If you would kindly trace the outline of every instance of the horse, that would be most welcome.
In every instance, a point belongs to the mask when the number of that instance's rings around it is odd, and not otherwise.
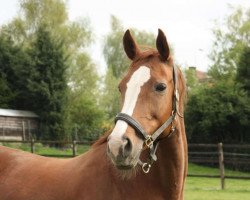
[[[119,84],[119,88],[122,99],[122,108],[115,118],[114,128],[108,133],[103,135],[87,152],[77,157],[65,159],[49,158],[1,146],[0,151],[0,200],[102,200],[106,199],[113,200],[153,200],[184,200],[184,185],[187,172],[187,146],[183,116],[185,96],[185,81],[180,69],[175,66],[165,34],[159,28],[156,42],[156,49],[150,48],[140,49],[128,29],[125,33],[123,39],[124,50],[131,62],[127,73]]]

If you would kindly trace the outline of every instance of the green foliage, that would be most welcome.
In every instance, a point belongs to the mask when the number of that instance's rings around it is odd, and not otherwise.
[[[198,86],[198,80],[196,74],[196,68],[192,67],[194,68],[191,67],[187,69],[186,68],[184,72],[185,74],[187,87],[189,90],[194,89]]]
[[[96,139],[103,131],[104,112],[100,106],[99,107],[100,95],[98,82],[100,78],[97,73],[95,64],[92,62],[90,57],[85,53],[80,53],[76,58],[76,64],[71,66],[68,71],[69,77],[69,84],[70,88],[69,93],[69,98],[70,102],[67,109],[68,113],[68,121],[69,127],[73,136],[79,139],[88,138]]]
[[[40,25],[45,23],[50,27],[56,26],[57,27],[64,24],[68,17],[67,15],[65,2],[62,0],[42,0],[44,1],[36,0],[21,0],[20,3],[21,11],[23,16],[25,20],[25,25],[30,27],[34,30],[38,30],[37,29]]]
[[[96,68],[86,51],[92,41],[92,36],[89,19],[85,18],[77,21],[69,21],[68,16],[66,3],[62,0],[20,0],[20,13],[10,23],[1,27],[1,36],[8,38],[11,42],[11,48],[16,50],[8,50],[9,47],[3,47],[3,56],[6,61],[6,54],[10,62],[4,61],[9,73],[0,73],[0,86],[1,90],[0,97],[3,96],[0,101],[0,107],[21,109],[37,111],[42,117],[42,131],[46,136],[47,139],[62,139],[66,137],[66,131],[69,135],[74,132],[76,126],[78,130],[78,136],[82,138],[86,134],[101,132],[102,120],[101,109],[97,106],[100,100],[98,89],[98,82],[100,78],[97,73]],[[46,27],[45,33],[49,35],[49,41],[46,41],[41,35],[39,42],[37,35],[41,31],[41,27]],[[90,124],[86,124],[86,118],[89,118]],[[62,93],[53,92],[61,89]],[[66,95],[69,101],[64,100]],[[78,109],[86,109],[85,112]],[[60,132],[55,133],[56,129]],[[53,128],[53,132],[49,133]]]
[[[213,45],[213,49],[211,53],[210,57],[213,63],[209,71],[209,73],[213,79],[218,80],[225,79],[223,80],[234,78],[238,63],[241,56],[243,50],[245,46],[250,46],[250,9],[244,9],[240,7],[241,8],[233,8],[232,14],[227,17],[222,25],[219,24],[213,31],[215,38]]]
[[[248,96],[249,99],[250,97],[250,46],[246,46],[243,50],[242,54],[241,54],[238,65],[236,77],[237,82],[239,82],[244,90],[247,92]]]
[[[189,141],[192,142],[214,143],[221,142],[227,143],[250,142],[250,138],[247,133],[247,130],[249,130],[249,123],[250,107],[246,100],[244,92],[242,92],[235,84],[229,85],[221,82],[214,85],[200,87],[200,89],[190,95],[186,109],[186,127]]]
[[[97,139],[102,133],[102,126],[104,117],[104,113],[103,112],[97,105],[96,99],[83,95],[81,95],[81,96],[74,100],[74,103],[70,109],[69,113],[72,126],[73,125],[75,125],[72,130],[73,138],[82,140],[85,138],[93,139]]]
[[[102,97],[102,101],[103,110],[105,110],[106,116],[106,118],[110,121],[107,123],[113,124],[111,123],[113,123],[114,116],[119,112],[120,106],[120,94],[118,88],[119,81],[113,74],[112,68],[108,68],[107,71],[104,82],[105,86]],[[109,127],[109,125],[107,124],[104,126]]]
[[[103,52],[108,68],[112,68],[113,75],[117,78],[120,78],[128,67],[129,65],[129,61],[125,53],[124,53],[122,40],[124,32],[124,29],[121,23],[115,16],[111,16],[111,31],[106,37],[104,43],[104,47]]]
[[[86,54],[79,54],[76,60],[76,65],[70,67],[69,72],[71,75],[69,81],[70,89],[69,94],[69,98],[70,102],[68,106],[68,113],[70,128],[73,136],[79,139],[87,138],[97,138],[102,132],[102,126],[104,115],[103,110],[98,106],[99,102],[100,95],[98,87],[99,87],[98,83],[99,77],[96,70],[95,66],[90,57]]]
[[[54,38],[59,38],[64,41],[66,47],[68,52],[70,52],[69,55],[79,50],[79,48],[83,48],[90,44],[91,40],[91,31],[89,27],[89,20],[86,18],[76,21],[69,21],[65,1],[61,0],[20,0],[20,12],[18,16],[13,19],[10,23],[2,27],[2,32],[4,32],[11,36],[13,40],[18,43],[22,43],[24,45],[30,45],[35,38],[35,34],[39,27],[46,24],[48,30]]]
[[[9,41],[2,37],[0,39],[0,107],[5,108],[9,106],[11,101],[14,99],[15,95],[14,91],[11,90],[11,86],[9,83],[7,78],[9,74],[13,71],[9,63],[11,59],[12,55],[9,52],[13,51],[14,48]]]
[[[42,125],[41,130],[42,138],[50,140],[57,140],[64,139],[66,134],[65,125],[65,107],[67,99],[67,84],[65,74],[66,70],[68,66],[66,65],[67,61],[65,55],[61,42],[58,42],[52,39],[50,33],[46,30],[46,26],[41,26],[37,32],[37,37],[32,50],[33,65],[33,75],[30,80],[29,84],[29,88],[33,96],[32,100],[34,109],[40,117],[40,121]]]
[[[212,57],[213,64],[209,70],[209,73],[211,78],[208,83],[201,85],[197,85],[190,90],[188,102],[186,109],[186,127],[189,141],[192,142],[214,143],[218,142],[231,143],[250,143],[250,138],[248,132],[250,125],[250,111],[248,90],[249,80],[249,37],[250,27],[249,25],[250,13],[249,9],[244,12],[242,8],[234,9],[234,12],[226,18],[224,26],[214,29],[215,37],[214,47],[212,51]],[[191,80],[189,84],[193,85],[192,78]]]
[[[30,62],[31,60],[26,50],[19,45],[15,45],[11,38],[5,35],[6,34],[1,34],[0,37],[0,96],[0,107],[9,108],[22,109],[30,105],[31,101],[29,90],[27,87],[28,82],[28,78],[30,75],[31,71],[29,70],[30,66]]]
[[[7,82],[6,79],[5,75],[2,73],[1,72],[0,79],[0,107],[3,108],[7,108],[9,106],[9,102],[12,100],[14,95],[13,94],[9,87]]]

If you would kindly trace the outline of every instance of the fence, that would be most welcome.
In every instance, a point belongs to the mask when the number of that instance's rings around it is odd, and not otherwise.
[[[199,164],[204,164],[213,166],[217,165],[219,169],[219,175],[199,174],[188,174],[188,176],[193,177],[219,178],[220,178],[221,182],[221,189],[225,189],[225,178],[236,179],[250,179],[250,176],[238,176],[234,175],[234,176],[225,174],[225,166],[230,168],[239,169],[247,169],[249,172],[250,160],[250,145],[237,145],[233,144],[233,145],[219,143],[217,144],[188,144],[189,152],[189,162]]]
[[[74,157],[78,155],[77,152],[77,145],[90,145],[93,143],[90,141],[76,141],[74,140],[69,142],[63,141],[46,141],[38,140],[36,141],[33,139],[28,141],[12,140],[0,140],[0,143],[16,143],[29,144],[30,146],[30,151],[31,153],[35,153],[35,144],[48,144],[50,145],[55,144],[59,146],[63,146],[68,145],[71,147],[72,151],[72,155],[67,155],[49,154],[39,154],[39,155],[51,157],[61,157],[65,158],[70,157]]]
[[[225,174],[225,165],[230,165],[231,167],[244,166],[250,167],[250,145],[232,145],[219,143],[217,144],[188,144],[189,150],[189,162],[199,164],[205,164],[214,166],[217,165],[219,169],[219,175],[203,174],[188,174],[188,176],[193,177],[219,178],[220,178],[221,182],[221,189],[225,188],[225,178],[236,179],[250,179],[250,176],[233,176]],[[42,156],[59,157],[73,157],[77,156],[77,145],[89,145],[93,142],[87,141],[73,141],[69,142],[55,141],[34,141],[36,140],[24,141],[4,140],[0,140],[0,143],[23,143],[30,144],[30,152],[35,154],[35,144],[38,143],[47,144],[68,145],[72,148],[72,155],[51,155],[53,154],[45,155]],[[242,150],[245,150],[245,152],[242,153]],[[233,153],[232,149],[235,151]]]

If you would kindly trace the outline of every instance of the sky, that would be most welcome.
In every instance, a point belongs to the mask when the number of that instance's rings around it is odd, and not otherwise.
[[[134,28],[157,34],[159,27],[164,31],[169,42],[174,47],[175,59],[177,63],[184,67],[191,66],[196,66],[198,70],[207,71],[211,63],[208,56],[211,51],[214,38],[212,30],[215,25],[215,20],[222,22],[225,17],[232,12],[228,5],[246,7],[250,7],[250,0],[161,0],[88,0],[67,0],[67,4],[70,20],[76,20],[85,17],[89,17],[95,37],[95,44],[90,48],[90,53],[98,67],[99,65],[101,73],[105,71],[105,62],[102,54],[103,40],[104,36],[110,31],[110,16],[113,15],[120,19],[126,29],[132,29]],[[19,8],[18,0],[0,0],[0,26],[11,21],[12,18],[17,15]]]

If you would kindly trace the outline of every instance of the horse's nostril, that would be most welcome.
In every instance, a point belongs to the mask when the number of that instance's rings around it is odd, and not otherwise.
[[[128,157],[130,154],[132,150],[132,145],[131,140],[127,137],[123,137],[124,144],[123,147],[123,155],[124,157]]]

